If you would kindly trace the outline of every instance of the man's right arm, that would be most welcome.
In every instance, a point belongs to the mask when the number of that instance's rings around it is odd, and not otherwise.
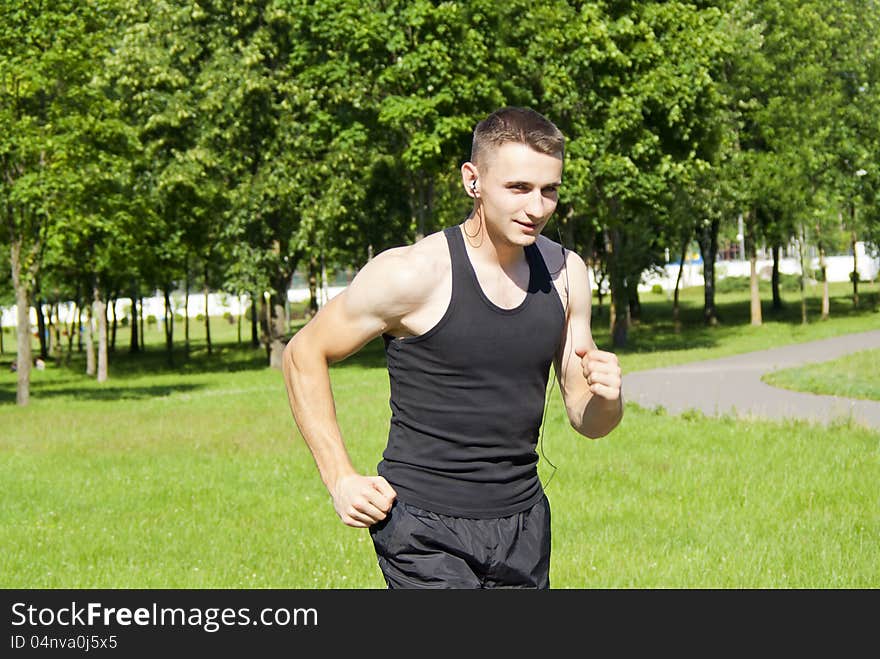
[[[419,301],[419,283],[408,265],[410,248],[396,248],[378,255],[364,266],[347,288],[328,302],[290,341],[284,350],[283,369],[291,410],[302,435],[312,453],[321,477],[331,496],[337,513],[345,524],[355,527],[367,527],[385,518],[397,494],[384,478],[363,476],[357,473],[346,450],[338,424],[330,382],[329,365],[356,352],[372,339],[394,327]]]

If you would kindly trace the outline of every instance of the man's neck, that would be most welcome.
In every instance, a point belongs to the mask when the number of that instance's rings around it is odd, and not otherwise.
[[[504,271],[508,272],[525,260],[525,252],[522,246],[509,243],[500,236],[495,235],[487,229],[487,224],[478,216],[473,216],[464,224],[465,237],[474,254],[478,256],[482,261],[500,266]],[[473,229],[475,223],[479,228],[479,233],[474,236]]]

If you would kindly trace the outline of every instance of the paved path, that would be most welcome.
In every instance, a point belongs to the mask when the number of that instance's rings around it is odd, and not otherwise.
[[[689,409],[697,409],[709,415],[729,413],[742,417],[795,418],[825,423],[839,417],[850,417],[865,425],[880,429],[880,402],[789,391],[767,385],[760,380],[765,373],[779,369],[832,360],[849,353],[869,349],[880,348],[880,330],[876,330],[710,360],[651,370],[624,374],[624,399],[649,408],[659,405],[676,414]]]

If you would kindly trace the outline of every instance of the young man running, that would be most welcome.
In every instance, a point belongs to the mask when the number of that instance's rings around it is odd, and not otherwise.
[[[428,236],[412,245],[385,250],[362,268],[346,290],[335,297],[287,344],[284,369],[291,409],[342,521],[352,527],[369,527],[383,575],[390,588],[549,588],[550,508],[538,478],[536,445],[542,420],[550,363],[554,363],[569,421],[579,434],[594,438],[608,434],[622,418],[621,372],[616,355],[597,349],[590,332],[591,293],[587,268],[581,258],[540,234],[555,210],[563,169],[564,137],[554,124],[528,108],[502,108],[475,127],[471,159],[460,168],[464,190],[473,200],[473,211],[464,222]],[[390,380],[392,414],[388,443],[376,477],[357,474],[347,454],[336,418],[328,365],[348,357],[380,334],[384,338]]]

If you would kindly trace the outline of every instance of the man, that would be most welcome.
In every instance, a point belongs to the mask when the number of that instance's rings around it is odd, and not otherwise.
[[[410,246],[388,249],[367,263],[350,284],[293,337],[285,350],[284,369],[292,412],[343,523],[353,527],[369,527],[383,575],[391,588],[549,588],[550,510],[537,475],[536,445],[542,418],[550,364],[554,363],[570,423],[580,433],[591,438],[607,435],[622,419],[621,371],[615,354],[597,350],[590,333],[591,292],[583,259],[540,234],[556,208],[563,167],[564,138],[554,124],[528,108],[502,108],[477,125],[470,160],[461,167],[463,189],[473,200],[473,211],[463,223],[428,236]],[[375,477],[358,474],[350,462],[336,419],[327,364],[346,358],[380,334],[385,342],[391,388],[392,415],[388,444]]]

